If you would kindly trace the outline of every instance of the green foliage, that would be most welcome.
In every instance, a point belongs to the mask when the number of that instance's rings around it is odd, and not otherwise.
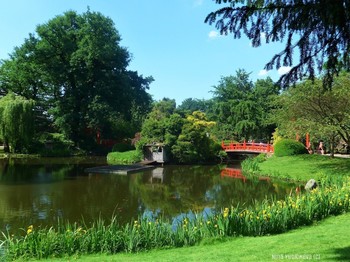
[[[274,155],[278,157],[287,156],[297,155],[302,154],[307,154],[308,152],[304,145],[298,141],[291,139],[280,139],[274,146]]]
[[[333,152],[336,142],[341,139],[348,144],[350,143],[350,131],[349,127],[350,121],[350,109],[348,95],[350,91],[350,75],[345,73],[335,77],[331,90],[327,90],[322,87],[323,79],[315,79],[315,81],[305,81],[282,93],[276,101],[279,109],[273,112],[273,121],[277,123],[280,132],[283,136],[291,138],[297,134],[304,137],[307,132],[311,134],[311,142],[316,143],[320,140],[325,141],[329,146],[330,151]]]
[[[107,158],[107,162],[110,164],[131,164],[139,162],[142,160],[142,154],[137,150],[128,150],[130,151],[118,152],[112,152],[108,153]]]
[[[328,82],[332,82],[334,76],[343,68],[349,71],[350,57],[350,43],[349,39],[350,29],[347,19],[350,15],[348,1],[323,1],[319,0],[311,1],[293,1],[281,0],[277,1],[243,0],[238,1],[230,0],[217,0],[216,4],[225,4],[217,10],[212,12],[206,17],[205,22],[211,24],[215,24],[219,32],[224,35],[232,33],[236,39],[245,34],[251,41],[253,47],[259,47],[262,42],[285,42],[285,49],[276,53],[264,69],[270,70],[275,66],[277,70],[282,66],[295,66],[286,74],[282,75],[280,80],[285,88],[291,82],[303,79],[307,76],[312,79],[317,75],[317,71],[325,70]],[[295,48],[299,49],[299,61],[295,61]]]
[[[11,152],[16,153],[27,153],[34,134],[33,121],[34,120],[33,113],[34,103],[32,100],[28,100],[21,96],[17,96],[12,93],[10,93],[0,99],[0,137],[4,142],[10,146]]]
[[[278,86],[274,84],[270,78],[263,80],[259,80],[254,84],[249,78],[249,74],[243,70],[238,70],[234,76],[222,77],[218,85],[213,87],[216,89],[213,92],[214,95],[212,107],[208,114],[217,124],[214,132],[219,139],[224,140],[241,140],[245,139],[264,140],[269,141],[272,133],[275,127],[274,124],[268,121],[268,115],[272,108],[271,102],[278,93]]]
[[[212,104],[212,100],[199,99],[187,98],[177,107],[177,111],[183,112],[185,114],[190,114],[194,112],[195,111],[208,112],[210,108],[210,107],[214,106]]]
[[[171,135],[177,137],[181,130],[182,124],[182,118],[178,115],[174,113],[176,106],[175,100],[164,98],[164,99],[155,103],[151,112],[147,116],[142,126],[141,134],[143,139],[147,141],[146,143],[161,142],[173,142],[174,138],[168,136]],[[171,141],[165,141],[169,139]]]
[[[149,110],[152,99],[147,90],[154,78],[141,76],[136,72],[127,69],[131,56],[127,49],[120,45],[121,38],[111,19],[97,12],[88,11],[80,15],[73,11],[69,11],[55,17],[46,23],[37,26],[35,34],[31,34],[22,46],[16,48],[10,58],[2,63],[0,69],[0,89],[5,93],[12,91],[36,102],[36,119],[35,123],[37,131],[56,132],[61,133],[74,142],[75,146],[91,150],[91,142],[95,143],[96,130],[100,130],[103,138],[120,140],[132,136],[139,130],[144,117]]]
[[[171,159],[179,163],[195,163],[216,160],[223,156],[219,154],[221,148],[210,135],[215,124],[215,122],[207,120],[205,113],[198,111],[196,111],[184,118],[179,114],[175,112],[175,104],[174,100],[164,99],[161,101],[157,102],[145,121],[142,127],[142,138],[137,144],[137,149],[142,150],[143,145],[154,143],[164,143],[170,150],[170,159]]]
[[[127,143],[118,143],[114,145],[112,149],[112,152],[124,152],[128,151],[133,150],[136,148],[132,145]]]
[[[33,145],[35,148],[32,149],[33,151],[38,153],[42,156],[56,157],[63,156],[71,156],[74,152],[73,148],[74,144],[71,140],[67,139],[63,134],[55,133],[42,133],[38,139],[38,142]]]
[[[219,154],[219,150],[216,144],[210,137],[210,132],[215,123],[207,120],[205,114],[198,111],[196,111],[187,117],[180,134],[175,144],[171,147],[171,151],[174,158],[180,163],[195,163],[209,161]]]

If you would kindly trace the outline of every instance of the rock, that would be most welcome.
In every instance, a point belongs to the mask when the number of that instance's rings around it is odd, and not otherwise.
[[[310,179],[305,186],[305,190],[312,190],[316,188],[318,187],[316,186],[318,186],[316,181],[314,179]]]

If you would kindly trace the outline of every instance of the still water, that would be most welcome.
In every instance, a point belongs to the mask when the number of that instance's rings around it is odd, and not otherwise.
[[[205,214],[233,205],[248,205],[257,200],[262,200],[266,197],[282,198],[291,192],[296,185],[266,178],[247,179],[240,172],[239,163],[225,168],[218,166],[166,166],[127,175],[88,174],[84,170],[89,167],[102,165],[106,165],[105,158],[73,159],[40,158],[36,159],[0,160],[0,231],[10,230],[14,231],[20,228],[25,228],[29,225],[42,226],[56,226],[58,221],[80,222],[84,219],[86,225],[98,217],[106,219],[116,215],[121,223],[128,222],[139,216],[153,216],[160,215],[174,219],[189,214],[193,211]]]

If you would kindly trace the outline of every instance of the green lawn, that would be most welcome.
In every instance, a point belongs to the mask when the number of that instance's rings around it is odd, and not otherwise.
[[[157,250],[136,254],[119,254],[111,256],[105,255],[95,255],[53,260],[57,262],[62,261],[140,261],[211,261],[270,261],[291,260],[295,261],[312,260],[330,261],[350,261],[350,243],[349,239],[350,231],[350,214],[345,214],[335,217],[331,217],[312,226],[302,228],[278,235],[259,237],[248,237],[230,238],[225,241],[221,241],[208,240],[197,246],[192,247],[164,250]]]
[[[342,158],[332,158],[328,156],[316,155],[297,155],[299,156],[294,156],[276,157],[272,156],[262,163],[258,164],[261,171],[261,175],[266,175],[275,177],[288,178],[295,180],[303,181],[307,181],[312,178],[318,180],[326,176],[350,176],[350,159]]]

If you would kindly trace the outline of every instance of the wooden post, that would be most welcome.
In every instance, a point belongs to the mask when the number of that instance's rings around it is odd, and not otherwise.
[[[310,142],[309,133],[306,133],[306,147],[309,148],[310,148]]]

